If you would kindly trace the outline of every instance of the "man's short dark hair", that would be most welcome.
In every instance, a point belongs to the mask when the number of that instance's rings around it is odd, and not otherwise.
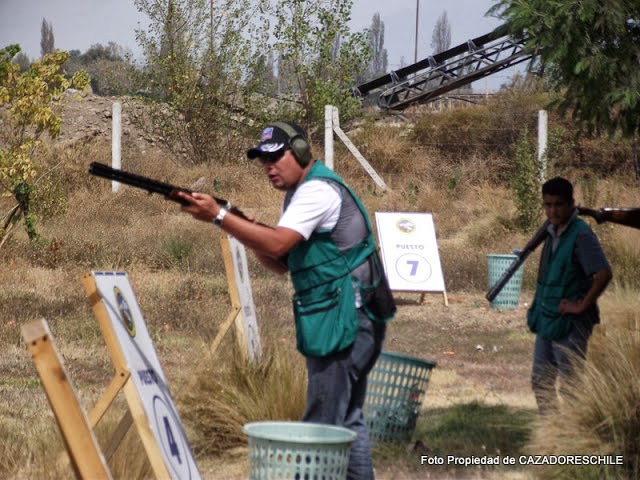
[[[564,178],[560,177],[555,177],[545,182],[542,187],[542,195],[550,195],[559,196],[564,199],[571,204],[574,200],[573,195],[573,187],[570,181]]]

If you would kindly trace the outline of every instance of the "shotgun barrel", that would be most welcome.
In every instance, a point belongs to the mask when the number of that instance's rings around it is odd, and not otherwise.
[[[151,194],[156,193],[164,196],[165,199],[171,200],[183,205],[189,205],[189,203],[177,195],[178,192],[192,193],[191,190],[155,180],[147,177],[116,169],[97,162],[92,162],[89,167],[89,173],[96,176],[112,180],[144,190]],[[230,212],[246,220],[247,216],[241,211],[230,203],[228,200],[212,196],[216,203]]]

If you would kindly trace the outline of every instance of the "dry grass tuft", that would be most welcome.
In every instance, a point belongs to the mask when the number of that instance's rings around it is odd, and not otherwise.
[[[17,480],[26,479],[33,479],[54,480],[73,477],[73,472],[67,460],[67,455],[56,425],[51,417],[40,423],[33,422],[29,423],[27,418],[17,419],[22,416],[23,412],[3,412],[0,427],[0,434],[2,438],[0,445],[0,478]],[[17,425],[10,424],[17,421]]]
[[[421,164],[424,160],[422,152],[414,147],[407,139],[407,130],[397,125],[367,123],[356,132],[350,135],[350,138],[367,161],[378,172],[383,172],[387,174],[408,173],[417,173],[423,170]],[[338,155],[350,155],[342,142],[336,142]]]
[[[624,466],[605,465],[576,466],[568,465],[545,466],[539,473],[542,479],[572,478],[615,479],[638,478],[640,471],[640,409],[638,403],[640,396],[640,332],[630,335],[628,329],[608,328],[605,335],[595,337],[586,363],[578,376],[564,387],[565,392],[558,412],[540,418],[536,423],[528,450],[535,455],[621,455],[624,459]]]
[[[119,478],[131,480],[139,480],[153,478],[153,471],[142,442],[134,424],[133,423],[111,457],[108,461],[108,466],[113,478]],[[125,412],[121,405],[120,408],[113,408],[109,410],[106,416],[102,419],[97,428],[96,435],[99,444],[103,447],[103,452],[108,444],[112,434],[115,432],[119,422]]]
[[[230,449],[246,445],[246,437],[242,430],[244,424],[254,421],[279,420],[299,420],[303,414],[306,395],[306,370],[303,359],[294,349],[283,344],[277,345],[273,342],[266,348],[259,362],[245,362],[237,355],[230,356],[219,353],[204,359],[188,388],[179,396],[177,401],[187,428],[193,432],[191,443],[197,455],[218,455]]]

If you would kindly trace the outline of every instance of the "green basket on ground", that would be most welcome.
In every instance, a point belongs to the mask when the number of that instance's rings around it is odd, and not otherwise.
[[[350,444],[356,437],[356,433],[346,428],[335,426],[304,422],[283,422],[266,421],[245,424],[243,430],[249,440],[250,480],[346,480],[349,460]]]
[[[523,274],[524,264],[519,267],[500,292],[491,303],[492,307],[500,309],[514,309],[518,307],[520,296]],[[498,282],[502,275],[515,260],[519,257],[514,254],[487,254],[488,270],[488,288],[490,288]]]
[[[397,353],[383,351],[379,357],[368,377],[368,383],[364,409],[367,423],[372,441],[391,442],[396,443],[409,441],[414,431],[424,395],[427,389],[432,370],[438,364],[434,361],[421,359]]]

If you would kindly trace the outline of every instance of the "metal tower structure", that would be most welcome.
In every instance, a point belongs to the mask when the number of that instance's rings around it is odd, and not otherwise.
[[[378,94],[377,105],[384,110],[402,110],[411,105],[418,103],[427,103],[448,92],[494,73],[532,59],[535,54],[525,49],[525,38],[515,39],[508,35],[506,27],[502,26],[489,33],[467,41],[467,42],[353,88],[353,95],[359,98]]]

